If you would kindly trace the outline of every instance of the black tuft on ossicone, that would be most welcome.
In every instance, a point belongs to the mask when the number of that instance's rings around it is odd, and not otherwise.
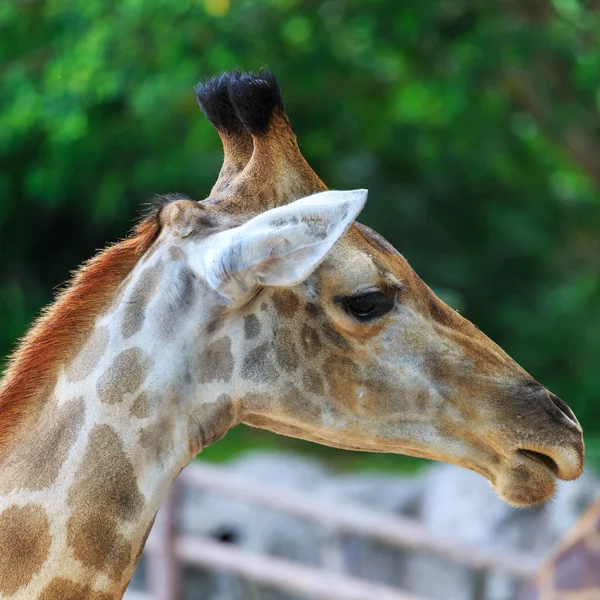
[[[242,132],[244,128],[230,99],[228,87],[231,80],[236,79],[242,75],[237,70],[229,73],[222,73],[198,84],[195,89],[196,96],[200,108],[215,128],[219,131],[232,134]]]
[[[262,135],[267,131],[273,115],[277,111],[283,114],[283,104],[279,86],[275,77],[272,72],[266,69],[262,69],[257,73],[244,73],[234,72],[227,78],[227,86],[229,94],[229,98],[235,109],[237,116],[248,132],[254,135]]]

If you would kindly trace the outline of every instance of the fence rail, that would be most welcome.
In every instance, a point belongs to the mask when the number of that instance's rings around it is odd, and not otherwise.
[[[181,486],[207,490],[281,511],[322,525],[328,532],[330,544],[335,548],[342,534],[350,533],[374,540],[391,547],[426,552],[441,556],[477,571],[483,576],[490,570],[503,572],[517,579],[529,579],[539,570],[541,558],[518,551],[505,552],[466,544],[431,533],[415,520],[386,514],[349,503],[335,504],[303,492],[255,482],[212,465],[197,462],[183,470],[160,510],[145,550],[149,563],[148,584],[151,594],[128,593],[125,600],[177,600],[180,565],[193,565],[236,574],[242,578],[306,596],[313,599],[342,600],[424,600],[406,592],[339,573],[339,560],[328,561],[324,568],[310,567],[285,560],[252,553],[233,546],[208,540],[176,535],[175,517],[179,500],[178,491]],[[335,551],[328,556],[337,556]]]

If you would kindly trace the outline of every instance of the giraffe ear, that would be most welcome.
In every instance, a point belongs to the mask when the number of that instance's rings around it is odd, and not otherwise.
[[[216,234],[207,240],[199,269],[213,288],[232,300],[242,298],[258,285],[275,286],[292,286],[306,279],[348,229],[364,206],[368,190],[328,191],[315,194],[283,206],[262,213],[241,226]]]

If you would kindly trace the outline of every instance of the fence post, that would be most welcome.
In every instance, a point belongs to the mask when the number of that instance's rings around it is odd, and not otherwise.
[[[474,582],[473,595],[473,600],[484,600],[486,596],[486,586],[487,574],[486,570],[482,569],[477,569],[473,571]]]
[[[339,530],[334,527],[325,527],[322,536],[323,541],[322,546],[322,564],[329,571],[340,574],[345,572],[345,560],[341,542]]]
[[[150,536],[152,540],[148,546],[147,577],[149,590],[154,600],[177,600],[179,591],[180,575],[178,562],[174,550],[175,539],[177,534],[176,527],[176,518],[179,495],[179,485],[177,480],[171,487],[162,505],[157,514]]]

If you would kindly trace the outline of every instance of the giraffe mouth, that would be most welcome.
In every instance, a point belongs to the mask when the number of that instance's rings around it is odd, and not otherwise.
[[[555,477],[560,478],[560,470],[555,460],[551,457],[545,454],[535,451],[524,449],[518,449],[517,453],[547,468]]]
[[[492,485],[498,495],[509,504],[522,507],[540,504],[551,498],[556,490],[557,480],[573,480],[581,474],[583,467],[581,456],[574,450],[562,449],[552,452],[553,456],[548,453],[524,448],[520,448],[504,463],[504,467],[495,479]]]
[[[524,507],[538,505],[550,499],[555,493],[557,481],[556,475],[548,465],[538,457],[534,458],[527,454],[517,453],[507,466],[498,474],[492,486],[497,495],[507,503],[516,507]]]

